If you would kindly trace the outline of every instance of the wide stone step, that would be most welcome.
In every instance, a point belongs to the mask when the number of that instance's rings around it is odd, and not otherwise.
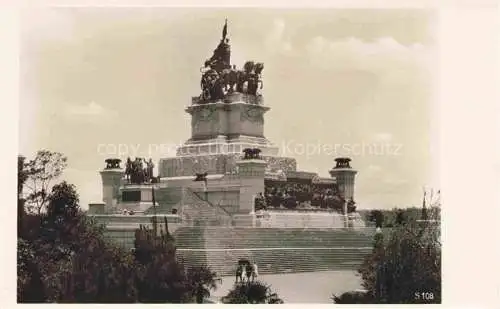
[[[184,228],[176,237],[179,258],[186,260],[192,265],[207,265],[219,275],[235,275],[236,265],[239,259],[245,258],[256,262],[259,267],[259,274],[266,274],[331,270],[355,270],[360,266],[366,256],[371,252],[373,244],[373,234],[341,229],[313,229],[307,230],[299,229],[258,228],[210,227]],[[201,237],[201,229],[203,229],[203,237]]]

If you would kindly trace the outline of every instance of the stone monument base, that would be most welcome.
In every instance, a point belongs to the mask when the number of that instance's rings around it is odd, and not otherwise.
[[[242,159],[243,155],[240,153],[218,153],[220,154],[206,155],[200,155],[182,156],[160,159],[159,168],[159,177],[166,177],[192,176],[201,170],[205,171],[209,174],[220,174],[224,175],[237,173],[237,162]],[[288,157],[270,156],[263,156],[263,160],[267,161],[267,171],[276,171],[280,170],[284,172],[291,171],[296,171],[296,159]]]

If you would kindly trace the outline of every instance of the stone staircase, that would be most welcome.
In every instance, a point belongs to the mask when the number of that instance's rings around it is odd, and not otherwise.
[[[309,229],[251,228],[221,227],[205,227],[205,248],[208,265],[220,275],[234,275],[235,266],[239,258],[246,258],[257,263],[260,274],[265,274],[347,269],[356,269],[362,262],[365,256],[371,252],[373,238],[371,233],[360,233],[352,230],[336,229]]]
[[[212,204],[202,198],[202,192],[196,192],[189,188],[183,188],[183,198],[181,210],[181,215],[187,225],[202,226],[219,226],[230,225],[232,220],[231,216],[223,208]]]
[[[201,227],[182,227],[177,230],[173,235],[175,240],[177,249],[176,254],[177,259],[185,265],[190,266],[196,266],[207,265],[207,258],[206,251],[200,249],[205,249],[204,233],[204,229]]]
[[[153,214],[156,210],[156,214],[170,214],[174,208],[178,210],[182,205],[183,198],[184,194],[183,190],[180,188],[169,188],[166,189],[155,191],[155,198],[158,204],[155,210],[152,206],[145,211],[145,214]]]

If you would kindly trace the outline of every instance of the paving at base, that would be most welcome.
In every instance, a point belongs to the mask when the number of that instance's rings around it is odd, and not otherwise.
[[[278,294],[285,303],[332,303],[331,296],[334,294],[338,295],[345,292],[361,289],[361,279],[355,271],[323,271],[321,272],[313,272],[285,274],[260,275],[258,279],[270,285],[272,290]],[[222,283],[216,291],[212,293],[212,298],[215,302],[221,297],[227,294],[234,284],[235,278],[231,277],[222,277]]]

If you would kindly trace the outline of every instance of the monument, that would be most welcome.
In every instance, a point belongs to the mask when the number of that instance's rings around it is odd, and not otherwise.
[[[257,229],[266,228],[289,229],[364,227],[364,223],[357,214],[354,200],[355,170],[350,167],[350,158],[337,158],[335,167],[330,171],[330,177],[321,177],[315,173],[298,170],[295,158],[278,156],[279,149],[264,135],[264,114],[271,109],[264,104],[263,87],[264,64],[250,60],[245,62],[241,68],[231,62],[231,50],[226,20],[222,32],[222,36],[212,55],[204,62],[200,70],[200,92],[192,98],[185,110],[191,117],[191,137],[177,149],[176,156],[159,159],[157,176],[153,174],[154,164],[150,158],[126,158],[124,169],[120,165],[123,160],[114,158],[106,160],[105,168],[100,172],[103,186],[103,203],[89,204],[89,214],[105,224],[110,237],[128,246],[133,246],[133,233],[140,224],[149,224],[152,216],[160,215],[166,218],[170,232],[192,228],[187,234],[210,235],[210,226],[223,229],[244,227]],[[216,237],[212,235],[205,241],[213,241]],[[177,240],[182,244],[182,235]]]
[[[241,158],[243,150],[249,148],[259,148],[262,154],[262,159],[267,162],[267,170],[280,170],[287,171],[296,169],[296,159],[277,156],[279,149],[264,136],[264,114],[271,109],[264,105],[264,97],[260,92],[263,87],[262,75],[265,64],[247,60],[242,69],[231,63],[231,53],[227,31],[227,21],[225,23],[220,42],[210,58],[206,60],[201,70],[201,93],[191,99],[191,105],[186,108],[186,112],[191,115],[191,136],[182,146],[178,148],[176,157],[161,159],[159,163],[159,174],[160,178],[167,177],[192,176],[194,170],[200,169],[211,174],[226,174],[235,173],[237,166],[236,162]]]

